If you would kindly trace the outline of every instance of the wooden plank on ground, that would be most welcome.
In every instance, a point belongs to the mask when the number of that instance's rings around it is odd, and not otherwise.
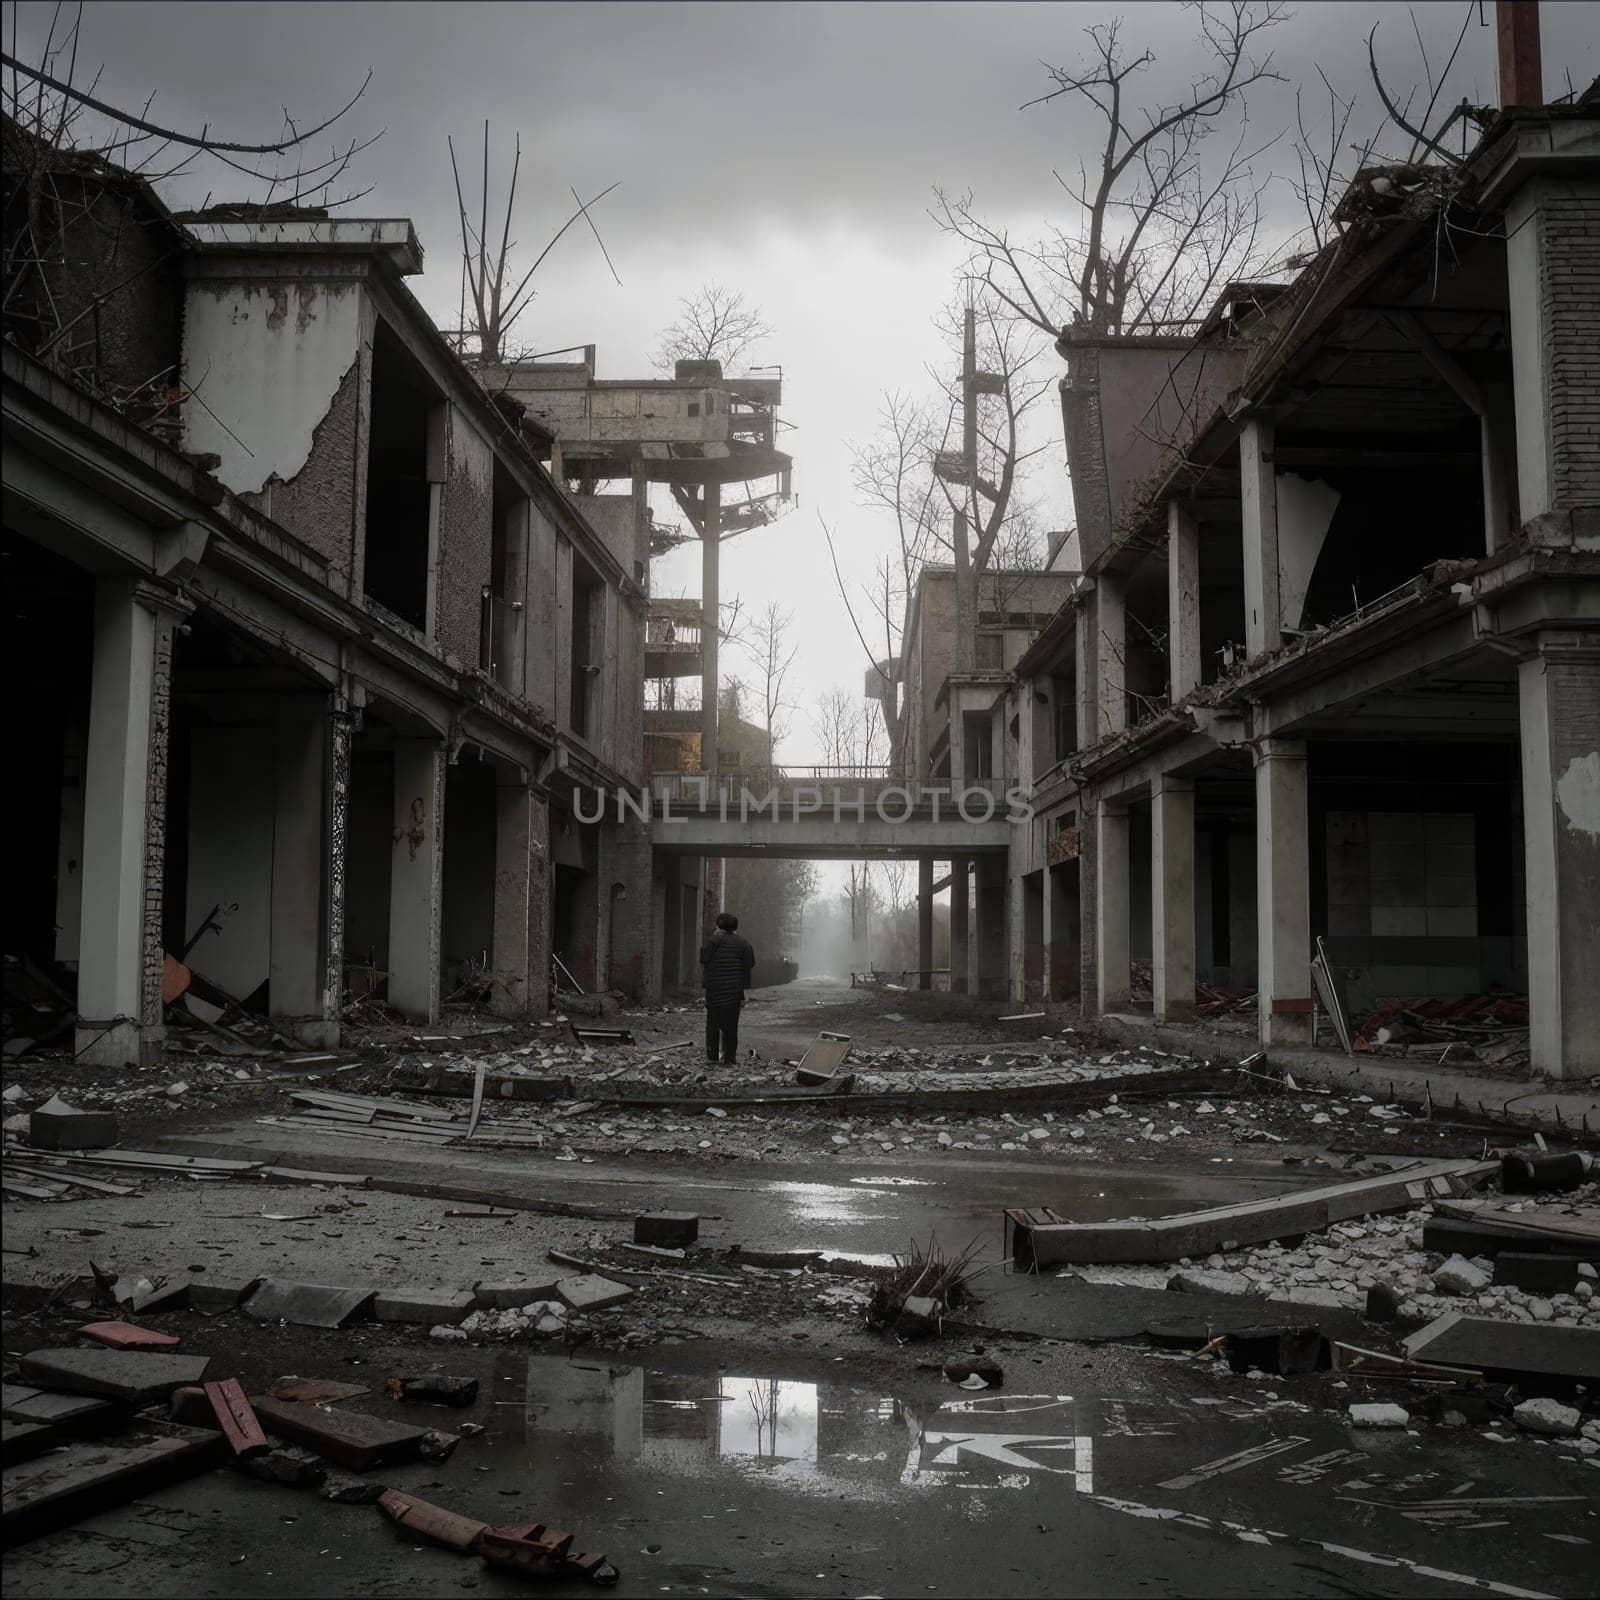
[[[1600,1378],[1600,1334],[1592,1329],[1540,1323],[1522,1323],[1470,1317],[1450,1311],[1403,1340],[1409,1358],[1435,1364],[1470,1367],[1492,1377],[1526,1375],[1592,1383]]]
[[[1171,1216],[1102,1223],[1028,1223],[1012,1212],[1015,1256],[1019,1267],[1045,1267],[1067,1263],[1162,1262],[1319,1231],[1336,1222],[1379,1212],[1401,1209],[1460,1190],[1499,1169],[1496,1163],[1435,1159],[1414,1163],[1384,1174],[1264,1199]]]

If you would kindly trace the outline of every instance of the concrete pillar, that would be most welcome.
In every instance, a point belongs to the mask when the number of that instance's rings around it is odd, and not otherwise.
[[[1270,419],[1252,415],[1244,423],[1239,442],[1241,484],[1242,543],[1247,656],[1254,657],[1277,648],[1282,639],[1277,496],[1274,460],[1274,426]]]
[[[1201,684],[1202,676],[1199,558],[1199,524],[1192,511],[1178,500],[1168,503],[1168,647],[1170,700],[1176,705]]]
[[[84,777],[84,832],[81,875],[81,931],[78,948],[78,1014],[74,1046],[77,1060],[108,1067],[135,1064],[154,1055],[163,1033],[160,997],[163,853],[172,629],[182,609],[147,582],[119,576],[98,579],[95,598],[94,653]]]
[[[1522,785],[1526,879],[1531,1065],[1533,1073],[1580,1079],[1600,1071],[1600,888],[1600,641],[1593,635],[1540,635],[1538,653],[1519,665]]]
[[[1163,776],[1152,782],[1152,980],[1155,1019],[1176,1020],[1192,1015],[1195,997],[1195,799],[1193,782]]]
[[[1311,1034],[1310,920],[1306,745],[1302,741],[1269,739],[1261,741],[1255,752],[1259,1033],[1262,1044],[1309,1042]]]
[[[934,861],[930,858],[921,858],[918,862],[918,975],[916,987],[920,990],[931,989],[931,970],[933,962],[933,903]]]
[[[1004,998],[1008,992],[1009,961],[1008,957],[1009,933],[1007,914],[1007,863],[1004,855],[986,853],[975,858],[977,928],[975,942],[976,992],[984,999]]]
[[[1095,905],[1096,1002],[1101,1014],[1126,1007],[1131,993],[1131,969],[1128,892],[1129,876],[1129,817],[1125,802],[1100,801],[1097,806],[1095,865],[1096,886]]]
[[[491,1010],[504,1015],[544,1014],[548,993],[548,842],[544,801],[526,782],[512,781],[497,784],[492,963],[496,979],[490,1003]]]
[[[970,858],[956,857],[951,860],[950,909],[950,949],[949,980],[951,993],[967,993],[969,989],[969,920],[970,910],[969,877]]]
[[[1095,621],[1096,676],[1098,713],[1094,735],[1095,741],[1123,732],[1127,724],[1126,634],[1125,591],[1123,580],[1106,572],[1097,578],[1093,598]]]
[[[338,990],[329,993],[324,920],[328,901],[327,825],[331,810],[328,791],[329,699],[325,694],[285,695],[278,700],[274,736],[274,789],[269,950],[269,1014],[309,1047],[328,1048],[338,1042]]]
[[[656,967],[652,888],[652,844],[649,824],[631,816],[627,820],[602,826],[601,855],[603,866],[602,896],[609,908],[607,979],[605,985],[633,999],[645,998],[652,989]]]
[[[405,1015],[430,1022],[437,1019],[439,1007],[439,953],[441,932],[445,749],[436,739],[403,737],[395,739],[394,758],[395,827],[391,870],[388,1002]]]

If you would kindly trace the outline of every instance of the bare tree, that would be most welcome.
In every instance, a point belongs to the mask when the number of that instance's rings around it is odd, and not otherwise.
[[[720,361],[726,370],[774,332],[758,307],[747,302],[744,292],[730,290],[712,281],[681,300],[678,318],[661,333],[653,363],[657,370],[670,374],[679,360]]]
[[[752,618],[743,647],[754,662],[755,680],[752,691],[756,698],[768,744],[768,759],[775,762],[777,747],[788,731],[796,705],[791,697],[789,679],[799,648],[789,641],[795,615],[771,601],[764,610]]]
[[[447,138],[457,201],[462,257],[462,320],[456,336],[457,353],[465,353],[468,340],[476,346],[476,354],[484,364],[499,364],[505,357],[505,337],[535,296],[531,279],[560,239],[581,217],[586,221],[616,283],[621,283],[589,210],[620,186],[616,182],[585,203],[573,188],[570,192],[577,208],[555,232],[531,264],[507,291],[511,256],[518,242],[510,236],[520,170],[520,132],[515,136],[513,157],[497,244],[492,243],[490,122],[484,124],[481,178],[476,223],[470,218],[453,139]]]
[[[193,131],[152,120],[153,92],[136,111],[116,104],[98,94],[100,71],[81,77],[83,5],[65,23],[58,3],[34,60],[23,60],[14,5],[11,50],[1,52],[0,98],[5,126],[3,296],[6,337],[152,427],[178,432],[183,403],[201,397],[180,385],[173,369],[137,375],[106,362],[99,332],[103,308],[131,292],[140,279],[171,263],[178,246],[152,251],[143,236],[154,206],[148,197],[154,188],[186,175],[191,182],[214,166],[232,174],[244,196],[225,213],[241,220],[311,204],[325,210],[353,201],[366,191],[344,192],[354,159],[377,140],[336,133],[325,157],[314,143],[344,122],[366,91],[371,74],[338,110],[308,126],[284,109],[279,133],[260,142],[229,139],[208,124]]]
[[[1136,78],[1155,62],[1154,52],[1128,53],[1117,20],[1091,25],[1085,65],[1047,68],[1053,87],[1023,108],[1061,101],[1091,110],[1104,127],[1095,161],[1080,162],[1073,176],[1054,175],[1072,206],[1072,219],[1035,244],[1019,244],[975,213],[972,197],[936,192],[935,215],[942,227],[972,248],[970,274],[990,287],[1018,317],[1053,335],[1068,321],[1107,334],[1184,325],[1198,317],[1222,284],[1251,270],[1261,221],[1260,186],[1252,176],[1245,107],[1251,86],[1278,78],[1269,55],[1257,55],[1263,33],[1287,15],[1279,0],[1233,0],[1226,5],[1197,5],[1199,59],[1205,63],[1175,100],[1136,104]],[[1205,143],[1222,128],[1235,134],[1231,148],[1219,162],[1207,162]]]

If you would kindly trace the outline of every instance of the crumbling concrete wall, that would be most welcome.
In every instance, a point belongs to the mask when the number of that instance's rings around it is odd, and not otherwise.
[[[357,523],[364,495],[365,468],[361,362],[357,361],[345,374],[325,415],[315,425],[310,452],[301,470],[291,479],[270,481],[261,498],[263,511],[325,557],[347,590],[354,563]]]
[[[462,663],[475,667],[479,659],[483,621],[483,589],[490,581],[494,532],[493,493],[494,456],[490,443],[458,408],[451,406],[449,418],[447,474],[443,490],[436,570],[435,635],[441,645]]]

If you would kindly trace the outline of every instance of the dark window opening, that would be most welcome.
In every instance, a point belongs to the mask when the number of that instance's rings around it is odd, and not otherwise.
[[[429,413],[438,401],[393,334],[380,321],[375,334],[373,348],[371,420],[367,475],[365,560],[362,585],[367,595],[418,629],[426,628],[430,526],[430,489],[428,475]]]

